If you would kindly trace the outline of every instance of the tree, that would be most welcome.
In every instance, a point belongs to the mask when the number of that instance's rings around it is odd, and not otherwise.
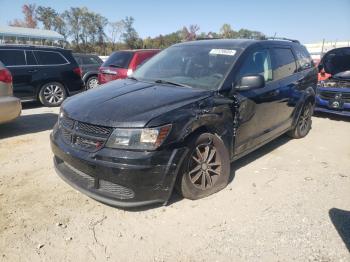
[[[8,24],[11,26],[15,26],[31,28],[36,28],[37,26],[37,21],[35,15],[36,5],[34,4],[26,4],[22,6],[22,12],[24,15],[24,21],[18,19],[14,19],[13,21]]]
[[[184,26],[181,32],[181,37],[183,41],[191,41],[196,39],[197,35],[196,35],[200,28],[198,25],[194,24],[193,24],[188,27]]]
[[[126,17],[126,18],[122,20],[122,21],[124,25],[124,32],[122,35],[122,37],[129,48],[134,49],[138,47],[139,42],[139,38],[138,34],[133,26],[134,20],[134,18],[132,17]]]
[[[222,38],[235,38],[235,34],[236,35],[234,30],[232,29],[230,24],[224,23],[226,24],[223,24],[220,30],[220,34]]]
[[[55,27],[56,19],[58,15],[58,14],[53,8],[49,7],[39,6],[36,10],[36,19],[43,23],[44,27],[44,29],[50,30],[54,28]]]
[[[36,5],[34,4],[26,4],[22,6],[22,11],[24,14],[25,18],[25,22],[28,28],[36,28],[37,26],[37,19],[36,21],[35,15]]]
[[[118,40],[120,40],[121,37],[125,27],[124,28],[124,23],[121,19],[120,21],[110,22],[109,25],[110,38],[109,38],[112,43],[113,47],[113,49]]]

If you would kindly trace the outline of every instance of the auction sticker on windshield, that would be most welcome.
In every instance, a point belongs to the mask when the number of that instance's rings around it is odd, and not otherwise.
[[[209,54],[214,55],[219,55],[234,56],[236,52],[236,50],[224,49],[212,49],[209,53]]]

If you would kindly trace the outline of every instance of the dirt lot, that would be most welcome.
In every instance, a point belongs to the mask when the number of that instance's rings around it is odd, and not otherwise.
[[[12,123],[0,126],[0,261],[7,261],[204,261],[350,261],[350,122],[343,118],[314,117],[311,133],[303,140],[291,140],[284,136],[233,164],[234,179],[226,189],[210,197],[197,201],[184,200],[175,195],[168,207],[159,206],[131,211],[121,210],[101,204],[76,191],[66,184],[54,172],[49,142],[49,133],[56,120],[58,110],[30,105],[26,105],[21,118]]]

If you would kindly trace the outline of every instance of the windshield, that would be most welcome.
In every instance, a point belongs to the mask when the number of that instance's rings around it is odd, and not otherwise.
[[[108,66],[112,67],[123,68],[128,68],[130,62],[133,55],[133,53],[132,52],[122,51],[118,51],[120,52],[115,52],[110,55],[108,59],[104,62],[103,67],[108,67]]]
[[[213,48],[212,46],[192,45],[184,45],[182,46],[176,46],[166,49],[155,56],[148,61],[136,71],[133,75],[135,78],[146,81],[159,82],[169,82],[182,85],[210,90],[217,89],[231,67],[235,59],[236,49],[227,49]]]
[[[334,75],[339,73],[342,72],[350,70],[350,48],[342,48],[338,49],[335,49],[329,52],[324,56],[324,60],[323,62],[325,69],[326,72],[331,74]]]

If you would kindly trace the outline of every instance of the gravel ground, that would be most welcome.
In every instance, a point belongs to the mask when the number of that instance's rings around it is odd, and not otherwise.
[[[177,261],[350,261],[350,122],[344,118],[332,117],[325,115],[313,118],[313,128],[306,138],[299,140],[291,140],[283,136],[233,164],[234,179],[224,190],[212,196],[196,201],[181,199],[175,193],[169,206],[156,206],[130,211],[121,210],[101,204],[72,189],[55,174],[49,143],[50,130],[56,121],[58,110],[26,104],[22,116],[14,122],[0,126],[0,261]]]

